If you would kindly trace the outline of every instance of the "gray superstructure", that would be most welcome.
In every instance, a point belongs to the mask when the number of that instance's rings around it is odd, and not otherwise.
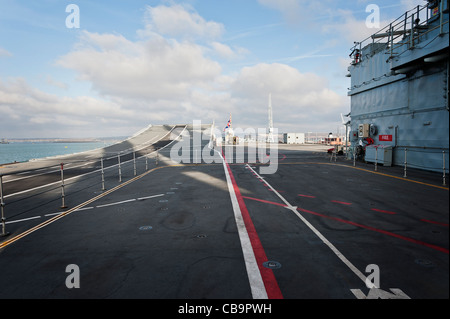
[[[351,55],[353,61],[349,69],[351,80],[351,86],[348,94],[351,98],[351,120],[348,124],[350,142],[349,157],[357,156],[369,162],[380,159],[373,156],[374,148],[376,153],[379,145],[388,150],[392,165],[403,165],[433,171],[448,172],[449,162],[449,104],[448,100],[449,48],[449,14],[448,1],[436,1],[430,1],[424,6],[419,6],[407,12],[389,25],[361,42],[355,42]]]

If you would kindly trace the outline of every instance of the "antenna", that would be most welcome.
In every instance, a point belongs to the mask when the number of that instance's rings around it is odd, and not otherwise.
[[[273,129],[273,123],[272,104],[272,96],[270,92],[269,94],[269,98],[268,115],[268,121],[269,119],[268,127],[268,131],[267,142],[272,143],[274,142]]]

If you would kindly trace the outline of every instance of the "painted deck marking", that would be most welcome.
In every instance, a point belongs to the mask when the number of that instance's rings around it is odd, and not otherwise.
[[[353,204],[352,203],[344,202],[335,200],[331,200],[331,202],[335,203],[349,206]]]
[[[424,222],[438,225],[446,227],[449,227],[449,224],[439,222],[427,220],[425,219],[421,219],[422,222]]]
[[[393,237],[431,248],[448,254],[449,250],[445,248],[424,242],[414,239],[400,235],[387,231],[379,229],[369,226],[361,224],[335,217],[329,216],[312,211],[300,208],[297,208],[297,210],[303,212],[314,215],[344,223],[380,233]],[[249,197],[243,197],[243,198],[256,201],[263,202],[269,204],[275,205],[282,206],[286,208],[290,208],[288,206],[278,203],[260,199]],[[438,223],[434,222],[436,224],[446,227],[448,227],[448,224]],[[427,220],[421,220],[425,222]],[[427,221],[432,223],[432,221]]]
[[[299,213],[299,209],[297,207],[293,206],[282,196],[266,181],[265,182],[274,192],[286,205],[286,209],[290,210],[300,218],[306,226],[322,240],[333,252],[351,271],[365,283],[366,283],[366,276],[353,265],[334,245],[329,241],[311,224]],[[249,168],[258,175],[254,170]]]
[[[243,252],[253,298],[256,299],[282,299],[283,297],[272,270],[264,267],[262,264],[268,260],[258,236],[242,196],[229,166],[223,156],[219,153],[222,159],[228,187],[231,199],[236,222]]]
[[[373,208],[370,210],[383,213],[387,214],[394,215],[397,213],[389,211]]]

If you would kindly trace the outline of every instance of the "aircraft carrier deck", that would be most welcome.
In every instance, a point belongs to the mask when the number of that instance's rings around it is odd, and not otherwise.
[[[438,173],[410,170],[406,179],[402,167],[386,167],[350,161],[340,156],[331,159],[327,145],[278,145],[278,169],[274,174],[260,175],[261,163],[241,163],[233,158],[209,163],[199,160],[194,138],[191,142],[186,163],[171,160],[172,147],[194,136],[192,125],[151,126],[130,139],[103,149],[69,156],[0,167],[3,184],[4,237],[0,237],[0,299],[171,299],[182,300],[205,299],[235,300],[266,299],[336,299],[381,298],[449,299],[449,190]],[[201,139],[203,150],[210,141]],[[64,183],[61,179],[61,161],[63,165]]]

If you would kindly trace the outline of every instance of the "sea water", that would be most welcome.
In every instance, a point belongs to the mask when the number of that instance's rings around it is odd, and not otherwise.
[[[17,162],[23,162],[31,160],[61,155],[67,155],[105,147],[111,143],[100,142],[78,143],[56,143],[42,142],[30,143],[26,142],[14,143],[12,142],[8,144],[0,144],[0,164],[3,164]]]

